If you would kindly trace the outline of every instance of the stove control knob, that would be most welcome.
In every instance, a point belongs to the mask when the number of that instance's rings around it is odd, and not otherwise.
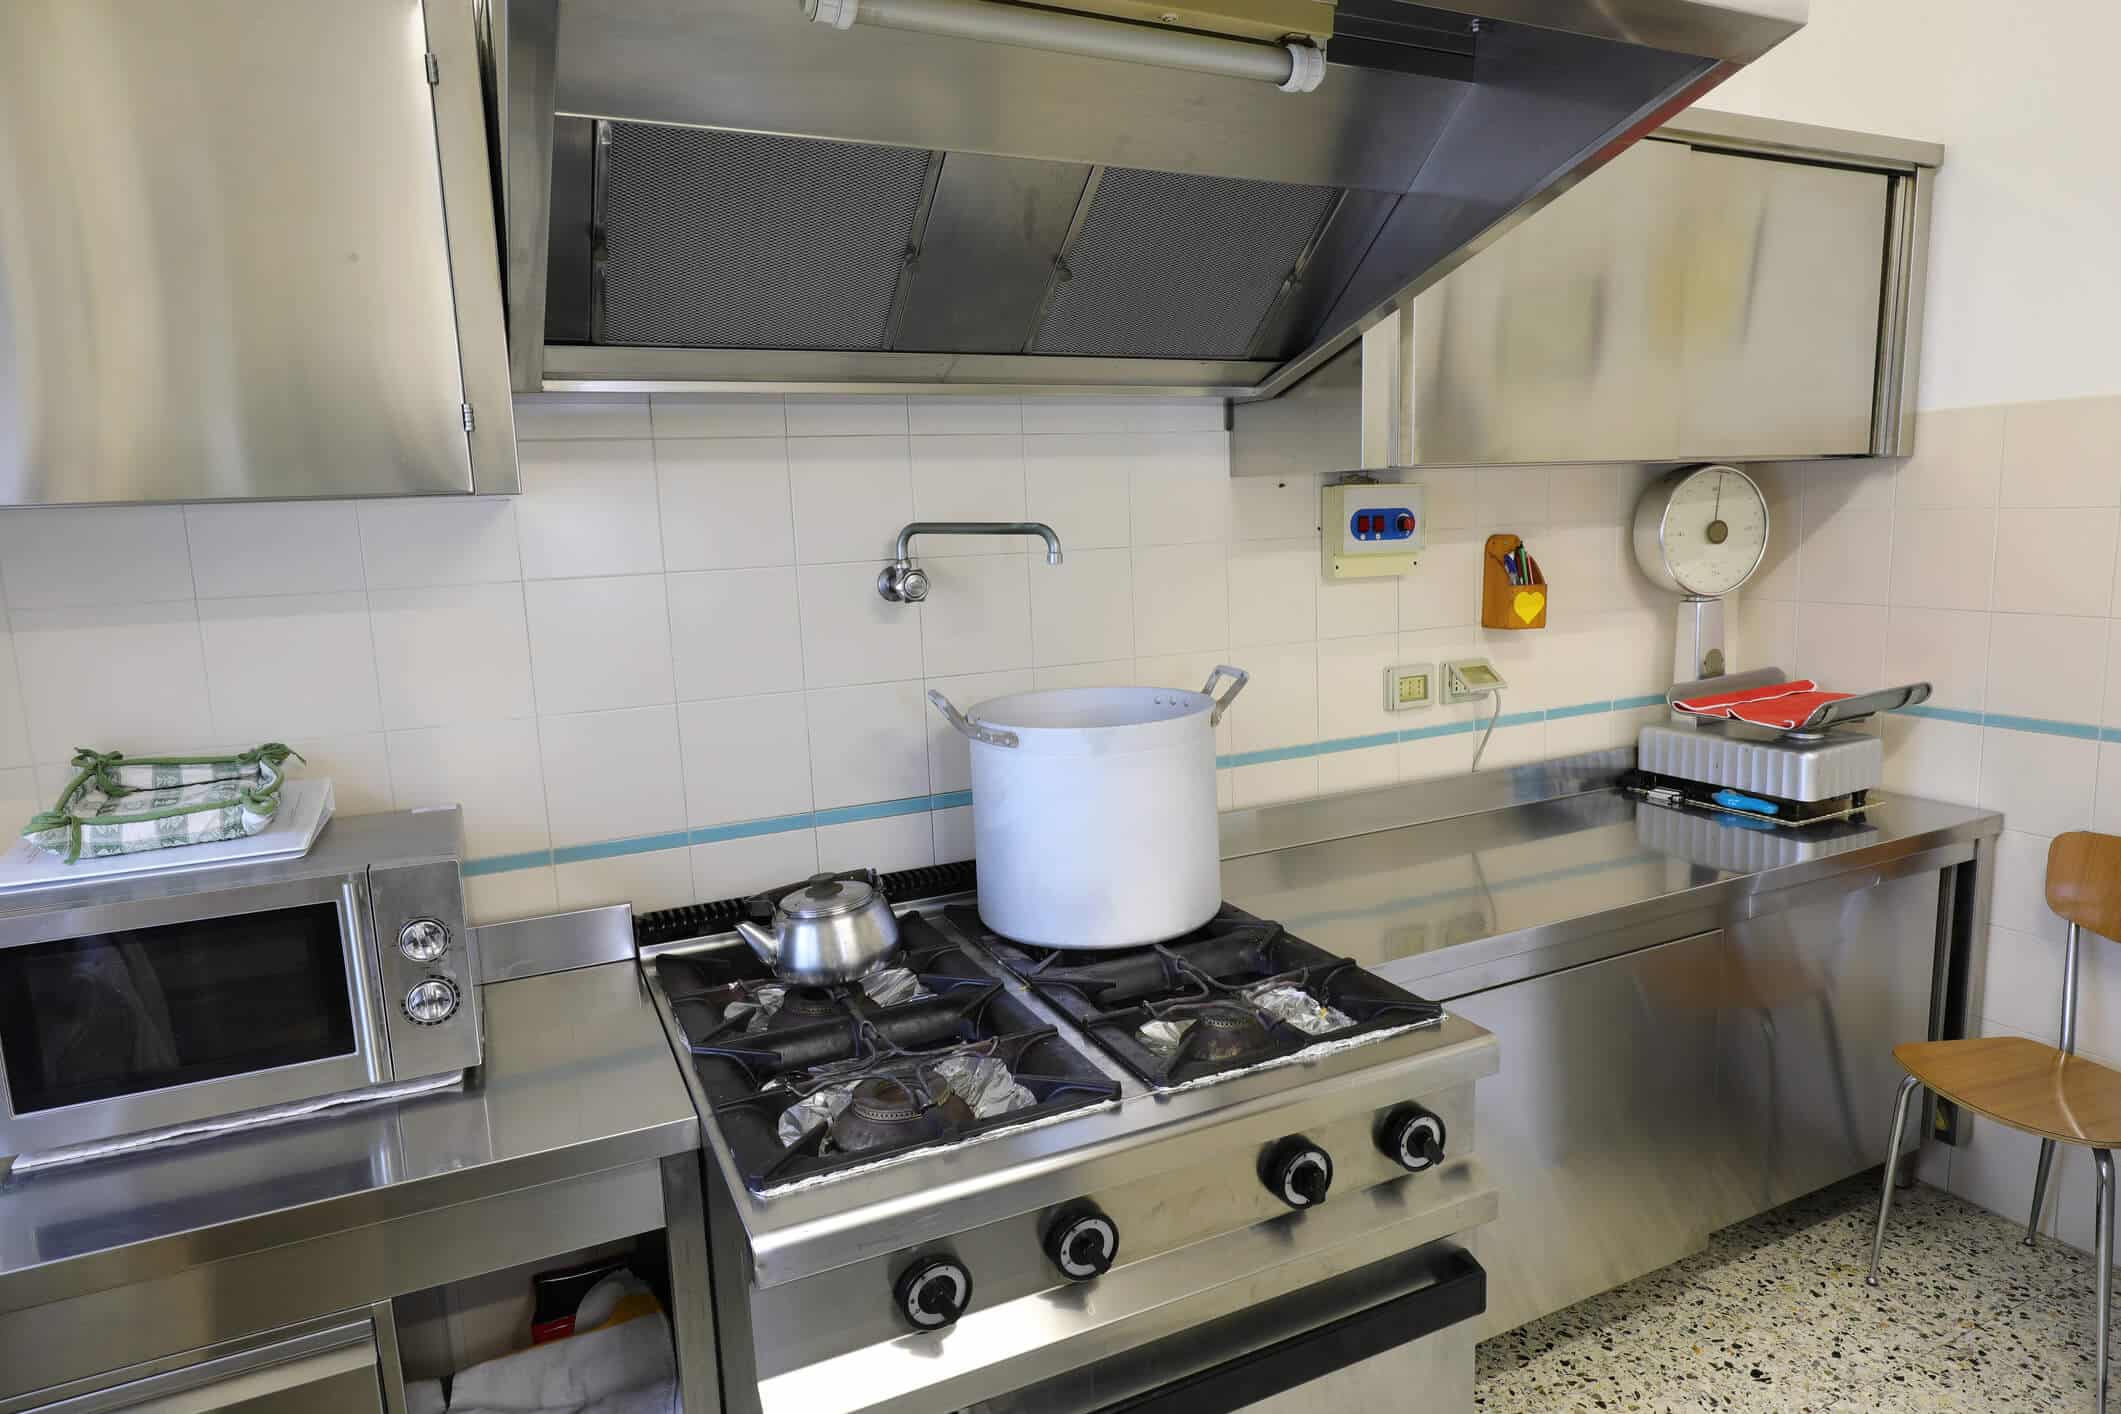
[[[1261,1179],[1270,1192],[1293,1208],[1307,1208],[1323,1202],[1332,1181],[1333,1167],[1330,1156],[1313,1142],[1300,1136],[1292,1136],[1279,1142],[1268,1151],[1261,1165]]]
[[[1390,1110],[1380,1123],[1376,1137],[1379,1148],[1388,1157],[1410,1172],[1422,1172],[1443,1162],[1446,1130],[1440,1117],[1417,1105],[1405,1104]]]
[[[411,920],[401,929],[397,943],[398,949],[406,958],[419,963],[431,963],[443,955],[451,941],[448,927],[435,919],[422,917]]]
[[[968,1307],[972,1291],[972,1280],[967,1267],[952,1258],[939,1257],[918,1261],[899,1277],[893,1289],[900,1313],[918,1330],[938,1330],[955,1322]]]
[[[1118,1241],[1116,1223],[1089,1204],[1075,1204],[1062,1209],[1047,1227],[1043,1245],[1048,1258],[1068,1278],[1078,1281],[1090,1280],[1107,1272],[1116,1260]]]

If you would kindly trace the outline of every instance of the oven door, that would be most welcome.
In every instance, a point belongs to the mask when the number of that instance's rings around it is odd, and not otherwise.
[[[1390,1408],[1416,1414],[1456,1414],[1472,1406],[1473,1321],[1486,1307],[1486,1273],[1468,1252],[1441,1240],[1097,1362],[1089,1367],[975,1406],[976,1414],[1081,1411],[1109,1414],[1314,1414],[1329,1410]]]
[[[0,921],[0,1155],[19,1155],[328,1095],[390,1079],[390,1051],[380,1015],[365,878],[335,875],[9,917]]]

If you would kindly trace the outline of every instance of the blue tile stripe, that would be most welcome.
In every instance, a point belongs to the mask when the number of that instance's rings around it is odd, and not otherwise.
[[[479,858],[463,865],[470,878],[562,864],[620,857],[853,822],[920,814],[971,805],[972,794],[964,790],[822,809],[706,827]],[[1480,731],[1487,725],[1482,718],[1217,756],[1217,766],[1225,769],[1307,759]],[[1905,716],[2091,741],[2121,741],[2121,728],[2049,719],[1923,705],[1902,709]],[[1666,700],[1658,693],[1502,714],[1497,725],[1502,728],[1656,707]]]

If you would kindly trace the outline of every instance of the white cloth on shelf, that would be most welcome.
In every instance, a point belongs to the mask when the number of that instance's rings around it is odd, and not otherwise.
[[[676,1387],[674,1354],[669,1321],[640,1281],[627,1272],[606,1278],[584,1296],[576,1315],[576,1334],[491,1360],[457,1374],[452,1387],[449,1414],[683,1414]]]

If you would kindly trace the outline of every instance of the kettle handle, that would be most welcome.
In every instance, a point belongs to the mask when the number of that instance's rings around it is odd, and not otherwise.
[[[1232,684],[1215,702],[1210,715],[1210,725],[1218,725],[1224,714],[1237,696],[1249,681],[1249,672],[1227,665],[1218,665],[1211,672],[1201,690],[1203,695],[1213,696],[1218,679],[1227,677],[1233,680]]]
[[[957,709],[942,692],[936,689],[928,689],[926,697],[956,730],[970,739],[997,747],[1014,748],[1021,743],[1016,733],[988,726],[971,719]]]

